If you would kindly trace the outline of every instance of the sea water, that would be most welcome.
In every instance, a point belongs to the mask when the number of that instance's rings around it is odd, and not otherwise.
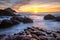
[[[28,27],[33,27],[31,26],[42,28],[48,30],[55,31],[56,30],[60,30],[60,22],[49,20],[44,20],[44,15],[24,15],[30,18],[34,21],[34,23],[30,23],[26,24],[21,23],[17,25],[15,25],[11,27],[4,29],[0,29],[0,34],[11,34],[18,33],[22,31]],[[5,18],[4,18],[3,19],[7,19]],[[1,19],[3,18],[0,18]]]

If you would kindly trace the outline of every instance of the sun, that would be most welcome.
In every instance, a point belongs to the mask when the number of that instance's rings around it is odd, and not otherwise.
[[[32,10],[31,12],[34,12],[32,13],[37,14],[39,11],[39,7],[36,6],[32,7],[31,11]]]
[[[39,11],[39,6],[34,6],[36,5],[32,6],[23,6],[19,8],[19,11],[25,12],[29,12],[38,13]]]
[[[46,4],[44,4],[38,5],[40,4],[36,5],[32,4],[29,4],[21,6],[19,4],[19,6],[12,8],[18,12],[29,12],[37,14],[37,13],[42,12],[60,12],[60,6],[59,8],[57,7],[53,7]]]
[[[32,8],[33,12],[37,13],[39,9],[39,7],[35,6],[33,7]]]
[[[18,7],[17,11],[20,12],[28,12],[36,14],[40,12],[44,12],[49,11],[44,8],[38,5],[25,5],[23,6]]]
[[[35,14],[39,12],[37,11],[36,9],[34,12]]]

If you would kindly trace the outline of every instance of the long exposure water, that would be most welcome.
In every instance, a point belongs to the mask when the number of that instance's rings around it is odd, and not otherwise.
[[[60,30],[60,22],[56,22],[51,20],[46,20],[42,19],[45,17],[43,16],[31,15],[27,16],[29,15],[26,16],[30,18],[34,21],[34,23],[30,23],[26,24],[21,23],[12,27],[4,29],[0,29],[0,34],[12,34],[20,32],[24,30],[25,28],[33,26],[45,29],[50,30],[54,30],[52,31],[59,30]],[[0,17],[0,19],[1,19],[1,18]]]

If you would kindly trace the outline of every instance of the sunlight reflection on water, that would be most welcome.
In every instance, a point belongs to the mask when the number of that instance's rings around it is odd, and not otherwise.
[[[55,22],[51,20],[46,20],[42,19],[45,17],[43,16],[30,16],[34,21],[33,26],[40,27],[38,28],[43,28],[49,30],[59,30],[60,28],[60,22]]]

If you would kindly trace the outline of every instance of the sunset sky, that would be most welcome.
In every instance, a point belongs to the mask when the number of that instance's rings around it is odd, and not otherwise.
[[[18,12],[60,12],[60,0],[0,0],[0,9],[8,8],[9,7],[17,11]]]

